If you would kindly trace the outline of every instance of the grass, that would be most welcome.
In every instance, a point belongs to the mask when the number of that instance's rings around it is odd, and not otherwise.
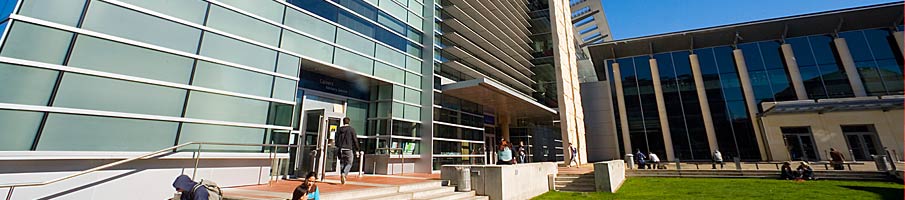
[[[692,178],[668,178],[632,177],[625,182],[616,194],[599,192],[587,193],[551,191],[534,198],[538,200],[557,199],[577,200],[582,199],[895,199],[899,200],[903,199],[903,184],[887,182],[843,181],[823,180],[800,182],[781,180],[757,179]]]

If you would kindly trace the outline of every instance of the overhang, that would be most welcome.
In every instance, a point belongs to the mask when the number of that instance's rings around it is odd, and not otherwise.
[[[832,99],[816,100],[818,101],[810,100],[779,102],[767,102],[763,103],[764,112],[758,115],[765,116],[778,114],[801,113],[822,113],[846,111],[878,110],[889,111],[889,110],[902,109],[905,104],[903,96],[900,95],[896,96],[870,97],[854,98]]]
[[[441,86],[441,90],[443,94],[474,102],[486,106],[493,107],[495,110],[508,112],[509,115],[515,117],[525,117],[529,118],[536,117],[555,116],[557,111],[535,101],[531,98],[523,95],[500,84],[484,78],[475,79],[448,84]]]
[[[755,21],[714,27],[669,33],[612,41],[590,46],[589,48],[592,58],[601,60],[646,55],[653,53],[668,52],[701,48],[730,45],[738,43],[772,40],[802,36],[831,33],[872,28],[889,28],[902,24],[903,16],[903,2],[898,2],[814,13]],[[741,38],[736,42],[736,34]]]

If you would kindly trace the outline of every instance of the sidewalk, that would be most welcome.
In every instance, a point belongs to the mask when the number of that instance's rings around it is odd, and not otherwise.
[[[340,184],[340,180],[339,176],[327,176],[323,182],[317,182],[321,195],[339,192],[401,185],[426,182],[440,179],[440,174],[416,174],[394,175],[365,175],[361,177],[349,174],[345,185]],[[278,199],[282,200],[291,198],[292,192],[303,181],[297,180],[281,180],[275,181],[270,184],[234,187],[226,188],[223,189],[225,199],[270,199],[274,200]]]

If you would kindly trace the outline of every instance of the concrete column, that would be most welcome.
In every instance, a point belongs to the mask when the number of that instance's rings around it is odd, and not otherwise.
[[[612,63],[612,70],[614,75],[612,78],[615,82],[616,91],[617,99],[617,104],[619,111],[621,130],[623,138],[624,149],[624,153],[628,154],[632,154],[632,150],[631,139],[629,133],[626,107],[625,106],[624,92],[621,78],[621,74],[618,63]]]
[[[746,105],[748,109],[748,114],[751,120],[752,126],[756,139],[757,144],[760,154],[761,160],[766,160],[767,157],[765,148],[765,144],[763,142],[761,130],[758,125],[757,121],[757,117],[758,109],[756,105],[754,93],[747,67],[746,62],[744,59],[743,51],[740,49],[735,49],[733,52],[737,69],[739,75],[739,79],[741,84]]]
[[[501,137],[503,137],[499,139],[504,139],[507,141],[511,142],[510,137],[510,116],[507,114],[500,114],[498,119],[501,132]]]
[[[781,49],[790,79],[798,100],[806,100],[808,99],[806,90],[804,86],[803,82],[795,56],[792,48],[790,44],[782,44]]]
[[[835,45],[846,74],[851,86],[854,93],[856,97],[863,97],[867,96],[866,91],[864,87],[850,52],[845,39],[843,38],[837,38],[833,40]]]
[[[660,123],[663,139],[665,151],[665,156],[664,160],[670,160],[670,161],[674,159],[674,152],[672,140],[665,106],[665,102],[663,94],[659,71],[658,66],[656,59],[652,58],[649,61],[653,83],[654,92],[657,105]]]
[[[715,129],[713,123],[712,117],[706,92],[703,78],[697,54],[690,54],[689,58],[691,65],[693,75],[698,98],[701,106],[701,111],[709,146],[712,154],[712,152],[718,149],[717,140],[715,133]]]
[[[897,43],[898,48],[900,49],[900,53],[905,53],[905,45],[904,47],[905,43],[903,43],[903,37],[905,37],[903,31],[897,31],[893,33],[893,35]]]

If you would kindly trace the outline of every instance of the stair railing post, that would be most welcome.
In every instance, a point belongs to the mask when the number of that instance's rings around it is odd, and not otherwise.
[[[9,187],[8,193],[6,199],[7,200],[11,200],[11,197],[13,193],[13,191],[15,188],[15,186],[11,187]]]
[[[192,180],[196,180],[195,179],[197,172],[200,159],[201,156],[200,155],[202,146],[199,142],[198,147],[196,150],[195,157],[195,161],[193,171]]]

